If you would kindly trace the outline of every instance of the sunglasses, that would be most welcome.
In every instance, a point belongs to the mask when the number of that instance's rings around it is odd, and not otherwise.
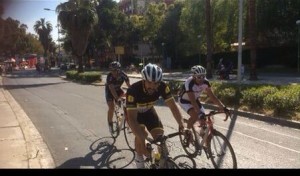
[[[160,82],[153,82],[146,80],[147,84],[154,84],[155,86],[159,86],[160,84]]]
[[[198,79],[204,79],[205,77],[205,75],[200,75],[195,77]]]

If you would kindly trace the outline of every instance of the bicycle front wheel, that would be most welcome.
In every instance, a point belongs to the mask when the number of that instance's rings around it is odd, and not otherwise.
[[[126,119],[125,118],[124,125],[124,134],[125,140],[130,150],[135,150],[135,136],[130,127],[129,126],[129,125]]]
[[[113,115],[113,120],[112,118],[113,122],[112,127],[112,131],[110,131],[111,135],[113,138],[117,138],[119,135],[120,132],[119,119],[117,115],[119,113],[115,111]]]
[[[214,167],[222,169],[222,168],[235,169],[237,168],[237,162],[235,154],[233,149],[230,143],[226,137],[223,134],[216,130],[213,130],[212,134],[208,139],[207,143],[208,147],[208,153]]]
[[[198,142],[198,136],[196,132],[194,125],[191,129],[191,133],[192,133],[190,137],[192,138],[190,139],[186,139],[184,135],[182,134],[179,135],[180,141],[183,148],[185,152],[188,156],[193,158],[197,156],[198,152],[198,146],[197,148]]]

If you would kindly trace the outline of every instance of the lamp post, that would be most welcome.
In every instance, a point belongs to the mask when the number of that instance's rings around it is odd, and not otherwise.
[[[201,35],[196,36],[198,37],[200,43],[199,52],[199,65],[201,65]]]
[[[60,41],[59,43],[60,37],[59,35],[60,31],[60,24],[58,23],[58,19],[57,21],[57,25],[56,26],[58,30],[58,35],[57,39],[58,47],[58,59],[60,56]],[[44,10],[49,11],[54,11],[54,12],[56,11],[48,8],[44,8]]]
[[[298,74],[300,71],[300,65],[299,67],[300,63],[300,20],[298,20],[297,19],[296,24],[298,27],[298,55],[297,68]]]

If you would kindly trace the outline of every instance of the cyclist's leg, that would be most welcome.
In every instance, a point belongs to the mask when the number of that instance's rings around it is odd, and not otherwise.
[[[137,168],[141,168],[139,169],[145,168],[144,158],[143,155],[147,154],[146,148],[145,145],[145,141],[143,141],[139,140],[136,136],[135,139],[135,161]],[[147,133],[144,125],[142,123],[140,126],[146,135],[147,135]]]
[[[158,139],[156,138],[164,134],[164,131],[163,126],[160,119],[157,114],[154,108],[152,108],[149,113],[150,113],[151,118],[148,118],[148,120],[146,124],[147,129],[150,133],[153,138],[154,139]],[[160,152],[160,150],[158,147],[158,151]]]
[[[113,120],[114,106],[115,106],[113,97],[111,93],[110,93],[107,89],[105,93],[106,100],[108,107],[107,116],[107,120],[109,127],[110,132],[112,132]]]

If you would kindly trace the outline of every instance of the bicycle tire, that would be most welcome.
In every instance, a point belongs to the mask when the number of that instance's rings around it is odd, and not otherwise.
[[[113,123],[112,128],[111,136],[114,138],[117,138],[119,136],[120,132],[121,128],[120,130],[118,123],[118,118],[117,116],[118,112],[116,111],[114,111],[112,122]]]
[[[234,152],[233,148],[228,139],[220,132],[216,130],[212,130],[212,135],[207,139],[208,151],[207,151],[213,165],[216,169],[228,168],[229,169],[236,169],[237,167],[237,163],[236,156]]]
[[[165,162],[163,166],[159,166],[159,169],[180,169],[180,168],[172,158],[168,158]]]
[[[184,135],[182,134],[179,135],[180,141],[181,144],[183,149],[188,156],[193,158],[197,156],[198,154],[198,139],[199,139],[194,126],[191,128],[192,132],[192,140],[191,144],[188,145],[190,146],[186,146],[184,140]]]
[[[123,125],[124,123],[124,128],[123,128],[125,140],[130,150],[134,151],[135,149],[135,136],[130,127],[129,126],[129,125],[126,119],[125,118]]]

